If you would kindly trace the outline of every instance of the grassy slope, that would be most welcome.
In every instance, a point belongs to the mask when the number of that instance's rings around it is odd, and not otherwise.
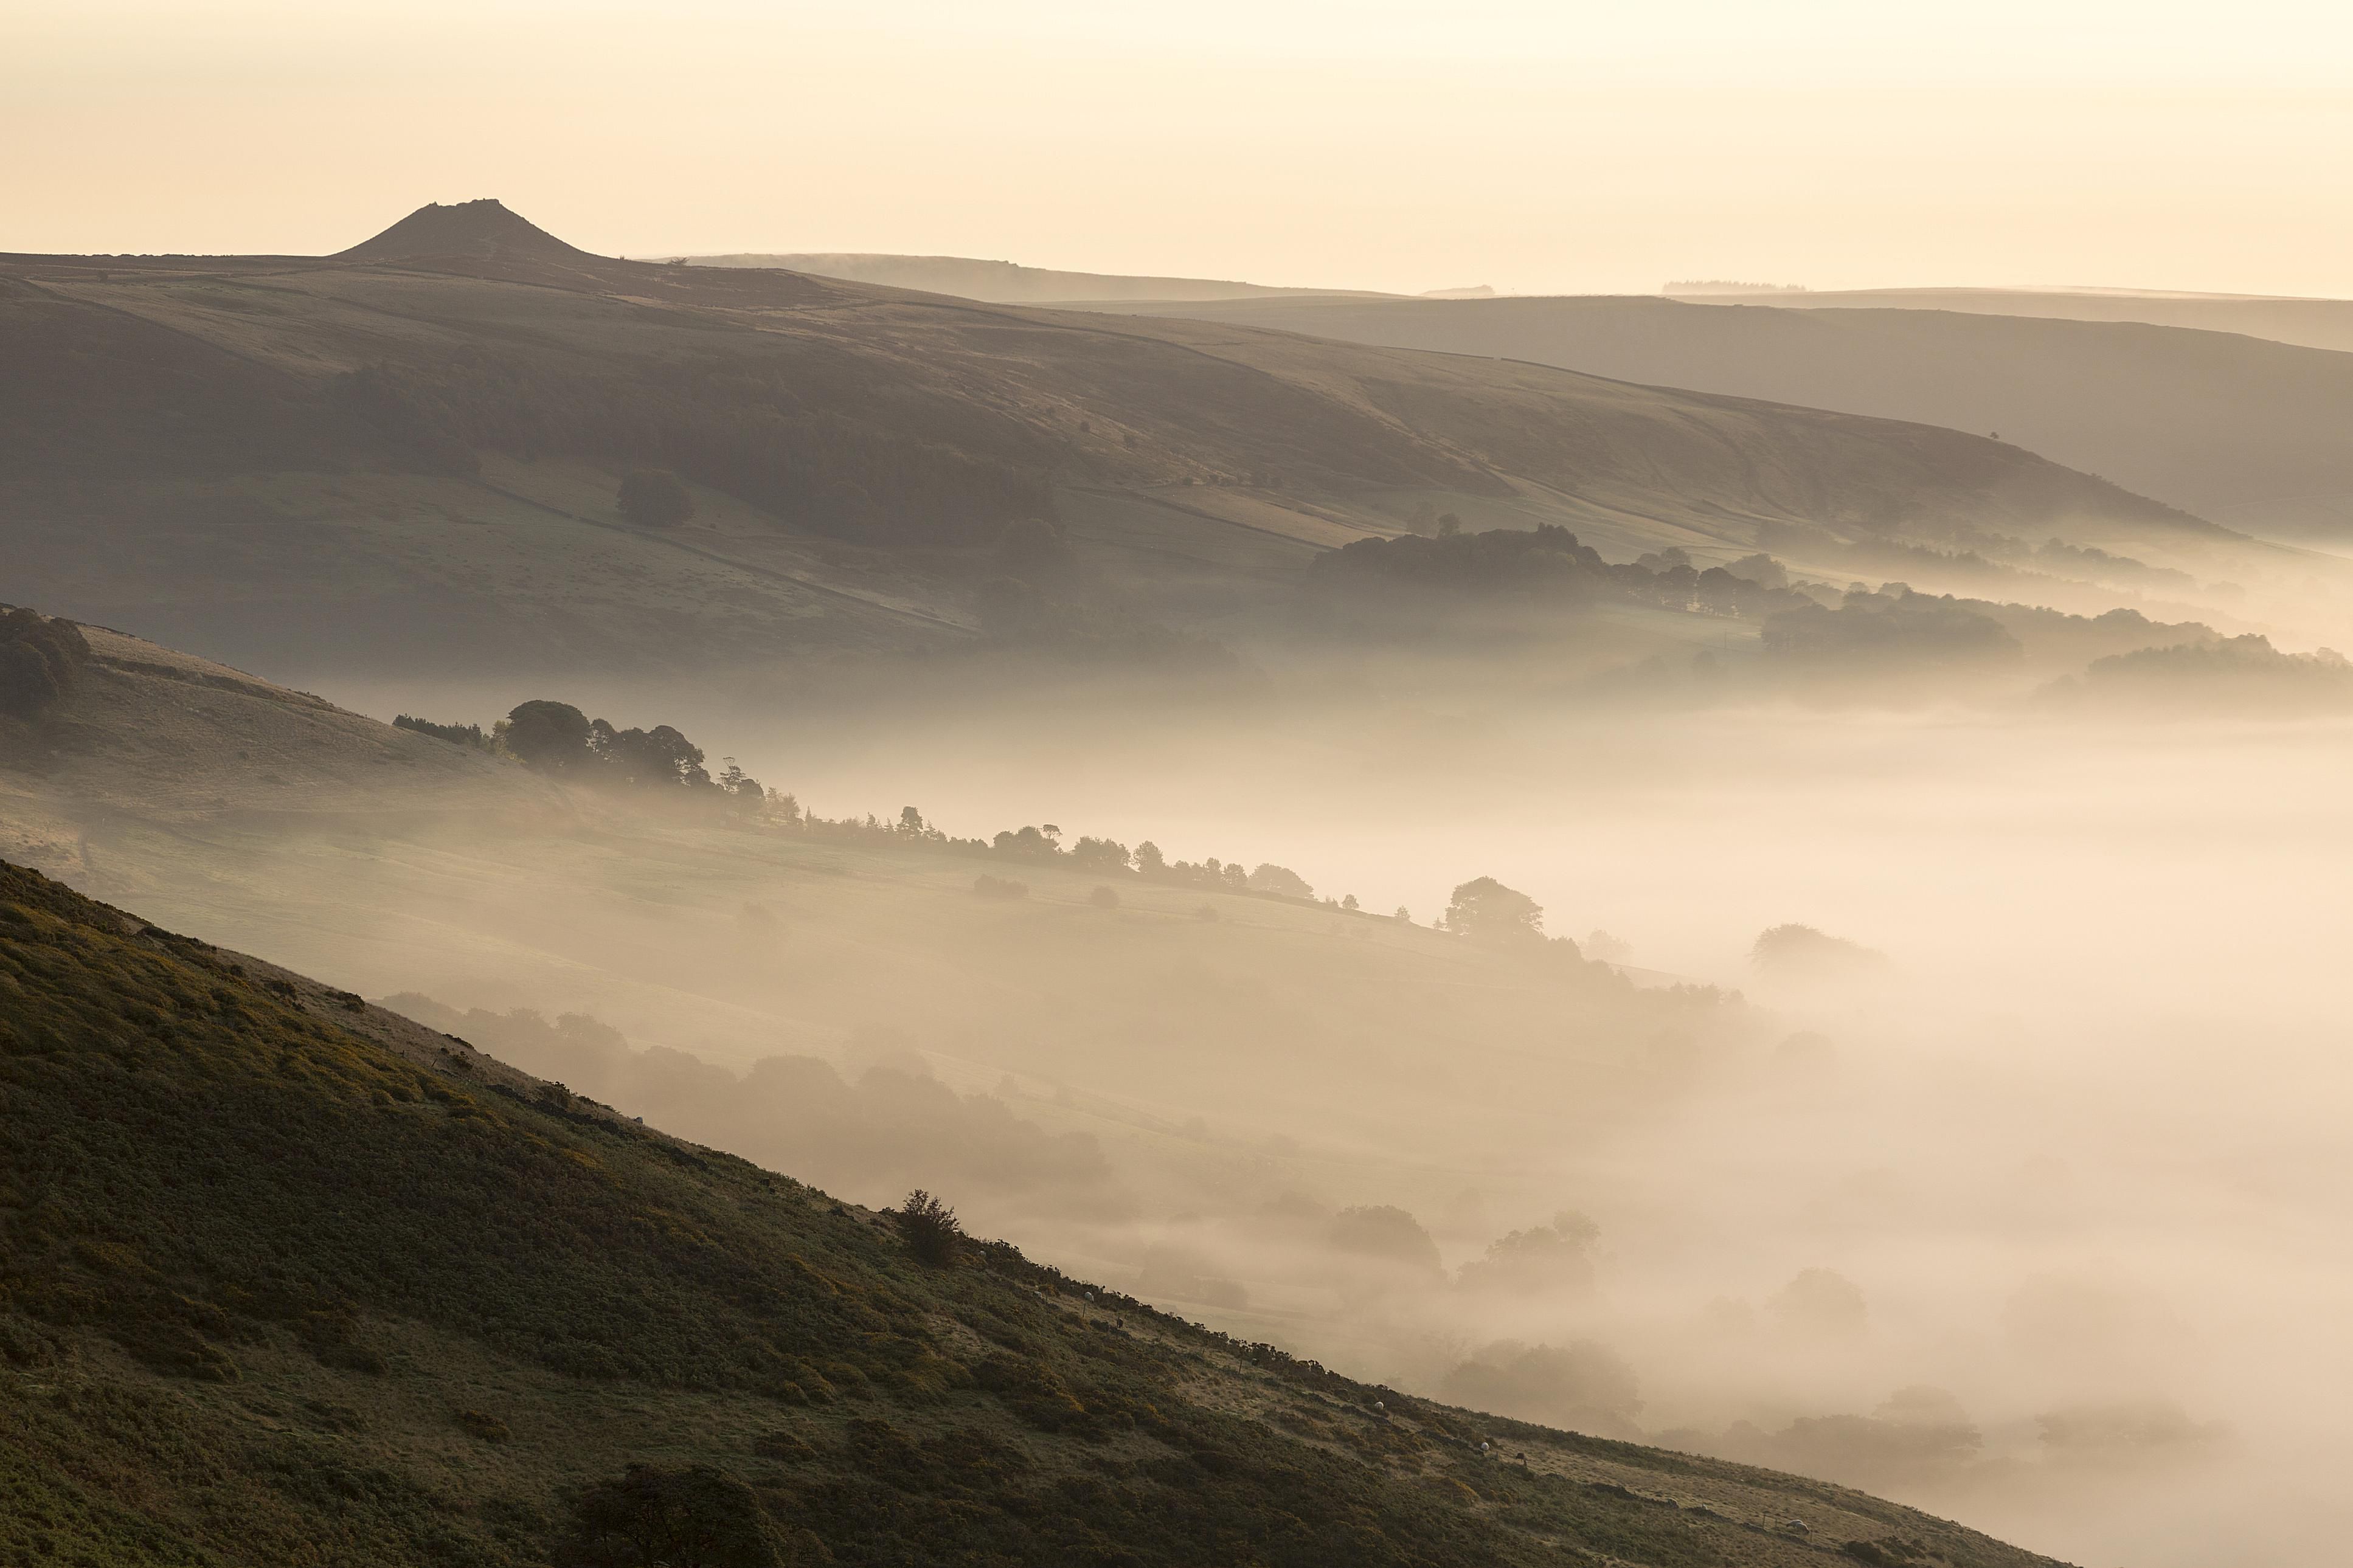
[[[1999,433],[2008,442],[2236,527],[2276,526],[2295,534],[2332,519],[2338,538],[2353,524],[2353,460],[2341,434],[2353,412],[2353,355],[2217,331],[2124,321],[2040,320],[1939,309],[1928,299],[1909,309],[1744,309],[1643,298],[1534,299],[1465,301],[1265,300],[1166,306],[1176,315],[1397,347],[1513,358],[1638,381]]]
[[[373,996],[405,991],[596,1014],[645,1044],[675,1046],[735,1071],[778,1052],[833,1057],[861,1030],[902,1031],[964,1092],[997,1092],[1008,1071],[1024,1076],[1023,1118],[1099,1137],[1167,1209],[1192,1207],[1247,1163],[1259,1179],[1431,1205],[1470,1181],[1518,1181],[1513,1150],[1556,1133],[1563,1118],[1619,1124],[1644,1082],[1641,1043],[1741,1027],[1738,1017],[1565,974],[1535,980],[1481,947],[1386,920],[1124,878],[1115,913],[1089,902],[1103,874],[733,826],[716,812],[666,813],[586,792],[568,796],[519,768],[376,723],[134,639],[91,632],[99,665],[50,718],[37,766],[0,768],[0,853],[211,940],[279,958]],[[1414,1131],[1433,1106],[1490,1129],[1472,1173]],[[973,896],[978,872],[1019,877],[1031,896],[1010,903]],[[1278,851],[1278,845],[1167,842],[1171,855]],[[1295,1142],[1279,1157],[1256,1147],[1279,1133]],[[1085,1240],[1062,1231],[1051,1238],[1060,1258]],[[1218,1137],[1184,1131],[1198,1116]],[[1245,1156],[1221,1139],[1254,1140]]]
[[[814,647],[954,645],[967,633],[974,543],[1055,490],[1133,582],[1156,582],[1168,531],[1216,559],[1217,600],[1280,624],[1284,589],[1313,550],[1397,526],[1428,502],[1482,522],[1563,521],[1626,552],[1666,542],[1739,553],[1761,520],[1994,526],[2039,532],[2194,529],[2176,513],[2005,446],[1950,431],[1630,385],[1551,369],[1339,344],[1217,325],[989,306],[780,273],[643,266],[555,251],[438,262],[237,260],[127,265],[0,258],[0,345],[21,370],[0,384],[0,430],[26,484],[6,493],[15,595],[92,619],[138,625],[250,663],[301,647],[365,663],[405,647],[415,659],[613,665],[762,658]],[[881,531],[828,545],[826,485],[784,507],[790,527],[706,491],[706,521],[658,542],[620,527],[609,505],[613,467],[667,458],[734,492],[832,463],[871,486],[925,453],[930,519],[918,543]],[[480,479],[391,472],[424,460],[332,393],[336,375],[362,365],[393,367],[418,421],[504,421],[502,441],[544,459],[492,466]],[[776,461],[674,450],[714,428],[735,374],[779,391],[807,444]],[[655,405],[684,411],[638,451],[617,435]],[[1227,548],[1241,540],[1289,543],[1288,555]],[[1148,498],[1148,514],[1102,499]],[[1181,593],[1152,607],[1183,616]]]
[[[0,1086],[11,1136],[0,1158],[1,1551],[12,1563],[543,1562],[570,1490],[637,1459],[720,1465],[751,1484],[795,1561],[893,1562],[1799,1563],[1846,1542],[1901,1536],[1928,1562],[1996,1565],[2038,1560],[1953,1527],[1831,1487],[1391,1402],[1401,1418],[1368,1415],[1373,1392],[1297,1365],[1270,1364],[1140,1308],[1093,1304],[1000,1247],[949,1271],[916,1266],[875,1219],[737,1161],[693,1150],[542,1089],[423,1030],[229,953],[166,935],[13,866],[0,866]],[[1526,1468],[1476,1457],[1475,1438],[1527,1454]]]

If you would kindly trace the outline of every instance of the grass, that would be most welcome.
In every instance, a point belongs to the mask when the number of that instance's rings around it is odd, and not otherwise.
[[[1471,1437],[1504,1428],[1219,1338],[1030,1264],[1003,1243],[967,1247],[956,1267],[925,1267],[882,1220],[741,1161],[680,1144],[579,1101],[480,1068],[386,1016],[352,1014],[315,985],[275,994],[236,955],[154,930],[22,869],[0,871],[0,1564],[494,1564],[636,1561],[596,1531],[669,1507],[737,1543],[676,1562],[1487,1564],[1609,1559],[1662,1565],[1820,1562],[1824,1542],[1904,1536],[1954,1565],[2035,1561],[1969,1533],[1835,1489],[1511,1426],[1537,1461],[1526,1469],[1480,1456]],[[1703,1483],[1748,1499],[1749,1525],[1658,1497]],[[1612,1490],[1574,1475],[1599,1464],[1635,1481]],[[1801,1540],[1770,1522],[1803,1511],[1820,1522]]]

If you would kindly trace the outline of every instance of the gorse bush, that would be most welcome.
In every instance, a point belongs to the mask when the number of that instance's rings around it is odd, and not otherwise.
[[[913,1253],[924,1263],[937,1268],[955,1262],[965,1240],[961,1225],[953,1209],[920,1187],[910,1194],[894,1215],[895,1225]]]

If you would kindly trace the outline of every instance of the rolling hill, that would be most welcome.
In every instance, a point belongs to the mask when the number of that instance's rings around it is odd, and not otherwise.
[[[959,258],[862,253],[734,254],[681,258],[688,266],[771,268],[870,284],[955,296],[988,302],[1045,305],[1104,300],[1197,300],[1327,294],[1380,298],[1374,291],[1271,286],[1219,279],[1102,274],[1034,268],[1007,261]]]
[[[2298,333],[2330,348],[2245,334],[2261,322],[2211,307],[2143,310],[2138,298],[1994,294],[1957,297],[1926,291],[1851,297],[1782,293],[1679,300],[1598,297],[1454,301],[1269,300],[1123,308],[1377,345],[1535,362],[1599,375],[1998,434],[2004,441],[2235,528],[2286,539],[2338,544],[2353,540],[2353,447],[2341,436],[2353,417],[2353,359],[2329,330]],[[2316,300],[2312,321],[2334,322],[2353,308]],[[2081,301],[2086,319],[2062,319],[2060,301]]]
[[[1995,1568],[2048,1561],[1844,1489],[1487,1418],[1368,1387],[1084,1286],[996,1243],[919,1251],[892,1215],[852,1209],[786,1176],[674,1141],[350,995],[90,902],[33,873],[0,863],[0,1079],[11,1134],[0,1157],[0,1548],[12,1561],[62,1564],[778,1564],[824,1562],[1462,1564],[1606,1561],[1651,1564],[1806,1564],[1835,1559]]]
[[[2154,291],[2122,289],[2013,289],[1950,287],[1847,290],[1775,290],[1763,293],[1725,292],[1672,297],[1704,303],[1770,305],[1792,309],[1883,309],[1943,311],[2084,321],[2131,322],[2232,333],[2317,349],[2353,351],[2353,301],[2326,299]]]
[[[2236,535],[2006,444],[1925,426],[1632,384],[1537,365],[1343,344],[1222,324],[999,307],[772,270],[666,266],[588,257],[491,201],[427,208],[337,258],[0,258],[0,455],[11,596],[280,673],[395,668],[655,670],[759,663],[808,651],[937,650],[969,646],[988,546],[1011,521],[1051,514],[1129,595],[1124,612],[1242,640],[1285,631],[1293,587],[1315,552],[1449,510],[1478,527],[1558,521],[1624,556],[1672,542],[1729,559],[1777,521],[1939,540],[1996,535],[2197,552],[2240,548]],[[640,465],[675,468],[702,501],[694,521],[670,531],[628,526],[612,508],[616,475]]]

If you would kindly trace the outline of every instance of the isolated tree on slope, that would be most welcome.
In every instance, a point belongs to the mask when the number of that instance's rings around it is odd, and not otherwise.
[[[1451,931],[1484,940],[1517,940],[1542,937],[1543,910],[1531,898],[1488,877],[1481,877],[1454,888],[1443,921]]]

